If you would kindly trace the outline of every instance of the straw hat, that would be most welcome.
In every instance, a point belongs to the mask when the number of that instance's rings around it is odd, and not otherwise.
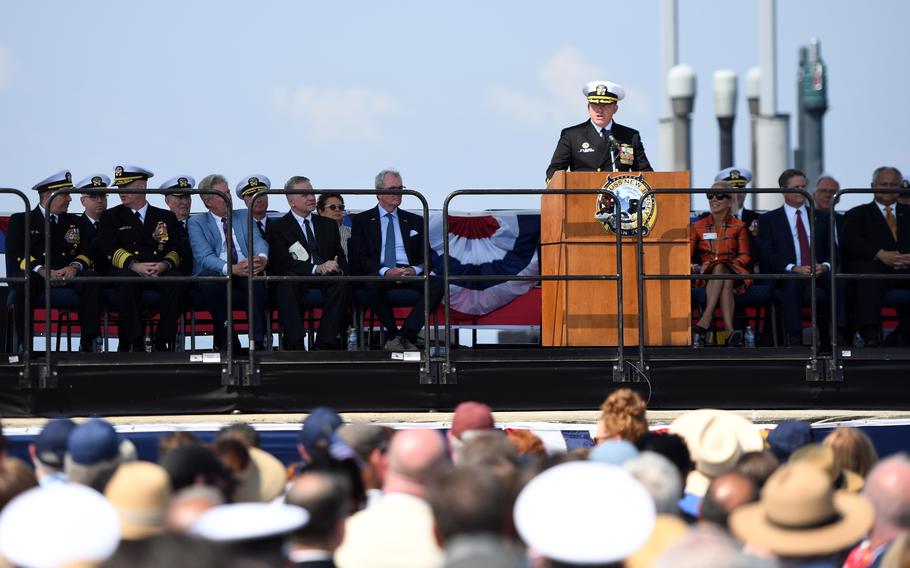
[[[105,496],[118,512],[120,519],[123,540],[141,540],[163,532],[165,514],[171,495],[171,483],[167,471],[160,466],[151,462],[137,461],[120,465],[105,488]]]
[[[872,526],[875,514],[872,504],[866,497],[833,490],[829,478],[817,467],[802,460],[785,464],[770,477],[764,488],[760,502],[744,505],[734,510],[729,518],[729,527],[734,536],[751,545],[758,545],[777,555],[789,557],[803,557],[830,554],[847,548],[860,541]]]
[[[712,409],[701,409],[685,413],[676,419],[668,430],[684,438],[695,466],[695,471],[691,472],[686,481],[686,492],[703,497],[712,478],[732,470],[743,453],[763,450],[763,441],[760,432],[750,421],[732,412]]]
[[[287,482],[287,471],[282,463],[276,458],[267,452],[256,447],[249,447],[250,460],[248,466],[236,476],[240,482],[233,495],[236,502],[269,502],[281,495]]]
[[[844,490],[850,493],[860,493],[864,487],[864,478],[853,471],[841,468],[837,468],[834,451],[831,446],[823,444],[809,444],[795,451],[791,456],[790,461],[807,461],[817,466],[828,475],[834,488]]]

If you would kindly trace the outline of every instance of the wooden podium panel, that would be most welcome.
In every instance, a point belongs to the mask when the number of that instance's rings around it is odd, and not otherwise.
[[[541,204],[541,273],[545,275],[608,275],[617,273],[617,253],[616,236],[594,219],[597,194],[585,195],[544,195]],[[618,344],[617,281],[580,281],[547,281],[542,283],[542,317],[541,341],[543,346],[614,346]],[[643,239],[643,266],[645,274],[686,274],[690,271],[688,234],[689,214],[689,196],[685,194],[657,194],[657,219],[650,234]],[[691,283],[685,280],[646,280],[644,284],[644,302],[645,344],[653,346],[689,345],[690,340],[691,306]],[[638,345],[638,326],[637,251],[634,237],[623,237],[622,241],[624,345]],[[552,189],[598,189],[617,173],[594,172],[556,172],[548,187]],[[644,179],[653,188],[688,189],[689,172],[644,172]]]

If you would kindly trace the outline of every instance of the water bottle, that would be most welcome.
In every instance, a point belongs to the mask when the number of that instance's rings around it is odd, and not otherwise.
[[[750,348],[754,348],[756,345],[755,335],[753,330],[750,325],[747,325],[744,335],[744,339],[745,347]]]
[[[104,342],[103,337],[99,336],[95,338],[94,345],[94,352],[99,353],[104,352]]]
[[[864,341],[859,331],[857,330],[854,335],[853,340],[853,347],[856,348],[860,348],[864,347]]]
[[[349,331],[347,335],[347,351],[354,351],[358,350],[357,339],[358,341],[358,335],[356,330],[353,326]]]
[[[153,349],[153,345],[152,340],[150,334],[146,333],[144,336],[144,346],[145,350],[147,353],[151,353]]]

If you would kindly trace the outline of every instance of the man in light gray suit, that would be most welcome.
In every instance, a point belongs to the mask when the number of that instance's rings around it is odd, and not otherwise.
[[[217,191],[219,195],[202,194],[202,200],[207,209],[207,213],[191,217],[188,223],[189,236],[194,258],[193,276],[232,275],[232,298],[235,307],[248,308],[249,264],[253,264],[253,274],[260,274],[265,270],[268,260],[268,246],[257,230],[252,232],[252,255],[248,247],[248,211],[244,209],[231,209],[231,193],[226,179],[222,175],[214,174],[205,177],[199,184],[198,189]],[[210,281],[197,284],[203,300],[203,306],[213,315],[214,327],[214,345],[217,350],[226,350],[227,303],[225,283]],[[255,349],[263,349],[266,296],[267,292],[264,282],[254,282],[252,310],[248,310],[248,320],[252,322],[251,347]],[[231,212],[231,235],[228,239],[227,214]],[[236,337],[233,337],[235,349],[239,348]]]

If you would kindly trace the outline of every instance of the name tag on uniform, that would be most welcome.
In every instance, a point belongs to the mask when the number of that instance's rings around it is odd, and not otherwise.
[[[122,226],[118,229],[121,231],[125,230],[129,230],[133,228],[131,225],[126,225],[128,226]]]
[[[706,233],[703,235],[703,239],[706,240],[715,240],[719,237],[717,237],[717,233]]]
[[[594,152],[595,148],[591,147],[590,143],[586,142],[583,142],[581,148],[577,151],[580,153],[585,153]]]

